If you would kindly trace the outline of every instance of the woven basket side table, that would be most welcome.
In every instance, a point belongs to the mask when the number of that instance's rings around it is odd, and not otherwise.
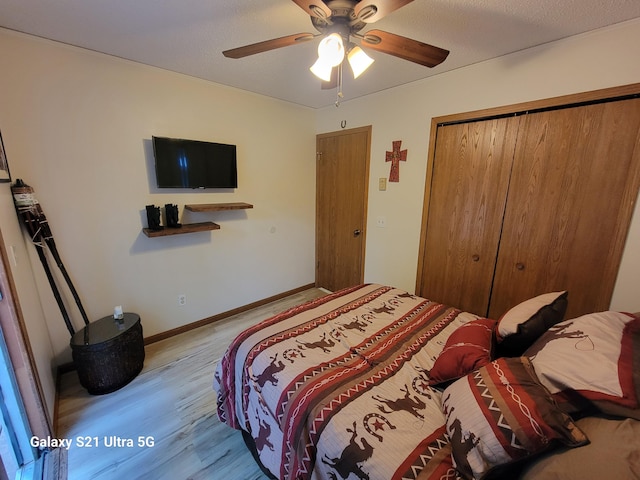
[[[124,319],[117,320],[112,316],[104,317],[86,326],[72,336],[70,343],[74,363],[76,367],[80,383],[90,394],[97,395],[110,393],[123,387],[135,378],[142,369],[145,355],[142,327],[139,315],[132,313],[124,313]]]

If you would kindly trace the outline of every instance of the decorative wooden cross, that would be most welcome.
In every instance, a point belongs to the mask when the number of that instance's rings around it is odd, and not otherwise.
[[[407,161],[407,149],[400,151],[401,141],[393,141],[392,143],[393,147],[392,151],[386,151],[386,162],[391,162],[391,167],[389,177],[389,182],[399,182],[399,161]]]

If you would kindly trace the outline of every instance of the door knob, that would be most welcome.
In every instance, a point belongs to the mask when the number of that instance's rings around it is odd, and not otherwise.
[[[478,262],[480,260],[480,256],[478,254],[474,254],[473,256],[472,254],[472,259],[474,262]]]
[[[516,269],[521,271],[525,269],[525,265],[522,263],[516,263]]]
[[[353,233],[354,237],[355,237],[359,236],[361,233],[362,232],[358,229],[356,229],[356,231],[355,229]]]

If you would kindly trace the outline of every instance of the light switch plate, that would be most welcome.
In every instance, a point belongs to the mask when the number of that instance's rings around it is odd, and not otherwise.
[[[384,177],[380,177],[379,180],[379,191],[385,191],[387,186],[387,179]]]

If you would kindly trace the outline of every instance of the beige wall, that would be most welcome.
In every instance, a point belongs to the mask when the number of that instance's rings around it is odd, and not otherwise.
[[[0,93],[0,124],[13,180],[20,178],[33,187],[48,219],[66,267],[92,320],[112,313],[115,304],[141,315],[145,336],[156,334],[304,285],[314,281],[315,163],[315,115],[313,110],[205,81],[0,29],[0,58],[4,59]],[[70,362],[69,337],[32,244],[25,244],[14,212],[8,183],[0,185],[0,218],[6,246],[15,248],[19,260],[13,269],[21,300],[48,394],[53,399],[52,365]],[[160,191],[155,187],[151,135],[169,136],[238,144],[239,188],[229,191]],[[178,203],[183,223],[213,220],[222,226],[218,231],[149,239],[141,232],[146,223],[145,204]],[[254,204],[253,210],[182,215],[184,204],[240,201]],[[65,295],[77,328],[83,324],[69,294]],[[187,306],[178,307],[177,296],[186,293]]]
[[[342,121],[350,128],[365,125],[373,125],[372,140],[365,274],[365,281],[389,283],[411,291],[415,288],[426,166],[431,119],[438,116],[481,109],[615,86],[640,82],[640,63],[637,58],[640,41],[640,18],[623,24],[566,39],[439,75],[363,98],[343,102],[339,108],[329,107],[318,111],[316,128],[319,133],[340,130]],[[640,201],[636,209],[613,298],[611,309],[640,311]],[[408,160],[400,166],[400,183],[389,183],[386,191],[378,191],[378,178],[389,176],[389,165],[385,163],[385,151],[391,150],[393,140],[402,140],[402,149],[408,149]],[[386,228],[378,228],[375,221],[380,216],[386,217]],[[350,94],[346,89],[344,95],[347,100]]]

